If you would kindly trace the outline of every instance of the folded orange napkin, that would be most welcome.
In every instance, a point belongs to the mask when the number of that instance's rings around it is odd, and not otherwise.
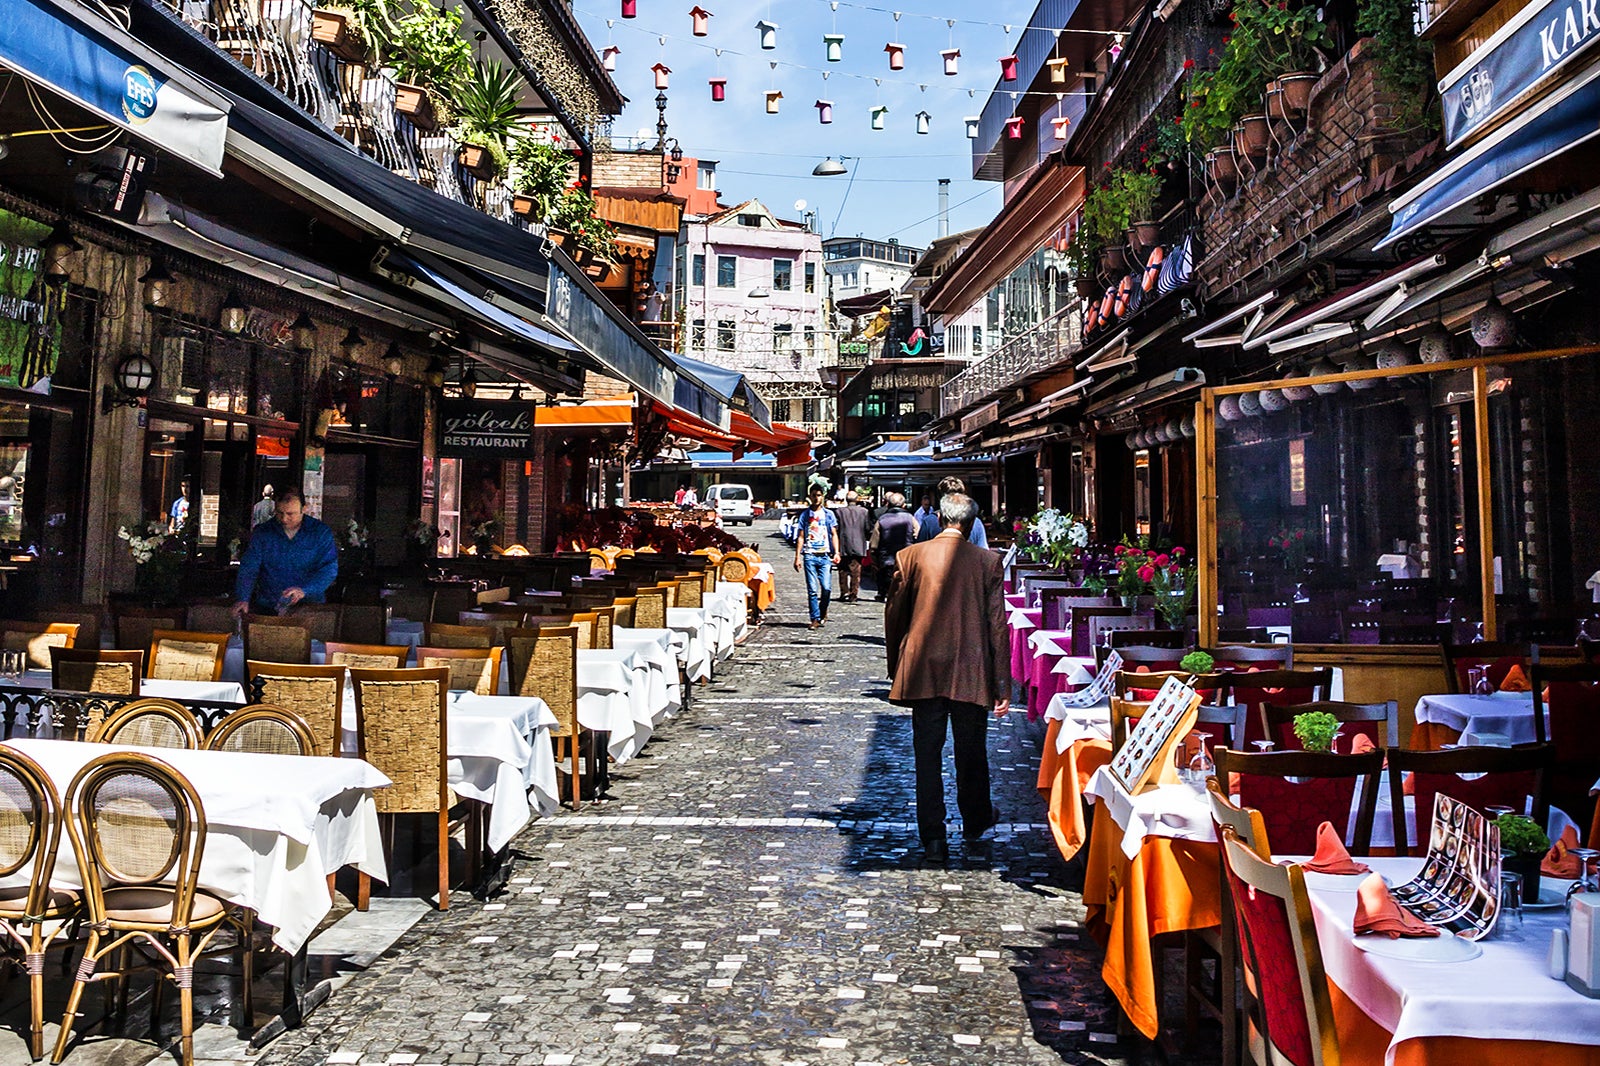
[[[1322,874],[1343,875],[1357,874],[1370,872],[1370,867],[1354,861],[1331,823],[1324,820],[1318,828],[1316,852],[1310,860],[1301,863],[1302,869]]]
[[[1531,684],[1520,664],[1513,664],[1501,681],[1498,687],[1500,692],[1531,692]]]
[[[1386,936],[1392,939],[1437,937],[1440,931],[1399,906],[1394,900],[1379,874],[1373,873],[1363,880],[1358,888],[1353,930],[1356,935],[1371,933]]]
[[[1572,880],[1577,878],[1581,871],[1581,862],[1579,858],[1570,854],[1570,850],[1581,847],[1575,828],[1569,825],[1564,830],[1561,836],[1553,845],[1542,860],[1540,870],[1543,875],[1559,879]]]
[[[1376,745],[1370,737],[1363,733],[1358,733],[1353,736],[1350,748],[1350,754],[1357,755],[1362,754],[1376,750]]]

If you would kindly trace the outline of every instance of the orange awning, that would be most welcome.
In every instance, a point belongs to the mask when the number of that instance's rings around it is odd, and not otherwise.
[[[632,426],[633,405],[625,403],[585,403],[581,404],[535,408],[535,428],[614,428]]]
[[[724,431],[696,419],[682,411],[656,403],[653,409],[666,419],[672,432],[692,438],[719,449],[732,452],[736,458],[747,451],[777,453],[779,465],[793,465],[809,461],[811,439],[806,431],[780,423],[774,423],[770,432],[750,416],[738,410],[730,410],[730,429]]]

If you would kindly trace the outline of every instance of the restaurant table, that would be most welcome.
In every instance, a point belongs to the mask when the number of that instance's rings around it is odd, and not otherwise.
[[[776,598],[775,572],[772,566],[764,561],[756,564],[747,583],[753,594],[755,607],[759,611],[765,611],[772,606]]]
[[[671,607],[666,610],[666,626],[682,633],[686,636],[685,668],[690,681],[706,681],[711,678],[715,658],[714,627],[701,609]]]
[[[701,609],[712,623],[716,634],[715,654],[718,662],[730,657],[736,644],[748,636],[748,612],[744,593],[736,593],[722,588],[703,594]]]
[[[387,622],[385,635],[386,643],[392,646],[404,645],[413,650],[423,642],[425,631],[425,622],[401,618],[392,618]]]
[[[292,954],[299,950],[332,906],[326,876],[349,864],[381,880],[388,881],[372,790],[389,786],[390,779],[362,760],[177,749],[138,748],[60,740],[18,739],[4,742],[35,760],[49,774],[58,796],[79,769],[95,757],[112,750],[140,751],[161,759],[183,774],[195,786],[208,822],[208,837],[199,868],[199,885],[226,900],[248,908],[273,929],[272,943]],[[70,847],[64,846],[55,866],[55,881],[62,887],[80,888],[79,872]]]
[[[1470,960],[1446,963],[1392,959],[1363,950],[1351,932],[1359,877],[1346,879],[1320,878],[1308,888],[1344,1062],[1385,1062],[1402,1066],[1538,1063],[1542,1066],[1600,1062],[1600,1000],[1589,999],[1546,975],[1545,958],[1553,930],[1568,927],[1564,909],[1526,910],[1518,940],[1492,936],[1477,943],[1483,954]],[[1423,860],[1417,857],[1363,859],[1396,885],[1410,879]],[[1551,885],[1564,893],[1565,881]]]
[[[1038,628],[1042,622],[1042,608],[1022,608],[1010,608],[1007,613],[1008,627],[1010,632],[1011,670],[1014,679],[1025,681],[1030,660],[1027,640],[1029,631]]]
[[[638,629],[613,625],[611,633],[612,645],[614,649],[635,651],[651,668],[650,678],[652,706],[661,708],[662,717],[668,716],[682,706],[682,687],[679,675],[679,646],[686,647],[687,642],[683,635],[671,629],[657,628]]]
[[[650,704],[650,665],[635,651],[627,649],[581,649],[577,650],[577,714],[580,724],[587,729],[608,734],[607,749],[613,761],[620,765],[638,753],[653,734],[656,711]]]
[[[1532,692],[1497,692],[1488,695],[1458,694],[1425,695],[1418,700],[1414,712],[1416,725],[1411,734],[1410,747],[1421,750],[1435,750],[1447,743],[1473,745],[1486,735],[1504,735],[1512,745],[1536,742]]]
[[[237,681],[224,680],[219,682],[158,679],[140,679],[140,697],[159,697],[177,700],[189,700],[244,704],[246,700],[243,686]],[[0,681],[0,687],[32,689],[48,689],[53,687],[51,671],[46,669],[29,669],[22,677]]]
[[[1084,708],[1068,706],[1065,695],[1057,695],[1046,710],[1046,734],[1036,783],[1046,802],[1047,821],[1063,859],[1069,861],[1081,848],[1087,835],[1084,813],[1083,790],[1090,776],[1110,761],[1112,752],[1108,700]]]

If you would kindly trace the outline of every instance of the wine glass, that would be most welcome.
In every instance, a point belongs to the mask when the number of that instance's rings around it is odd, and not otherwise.
[[[1587,892],[1600,892],[1600,882],[1596,881],[1591,868],[1592,861],[1600,856],[1600,851],[1587,848],[1574,848],[1569,852],[1580,861],[1580,875],[1567,890],[1566,899],[1569,910],[1572,898],[1578,893]]]
[[[1207,744],[1212,739],[1210,733],[1205,731],[1197,731],[1195,735],[1198,742],[1196,751],[1189,763],[1189,783],[1198,790],[1205,790],[1208,779],[1215,776],[1215,765]]]
[[[1257,748],[1259,752],[1265,753],[1274,750],[1275,746],[1275,742],[1268,740],[1255,740],[1251,743]]]
[[[1342,729],[1336,728],[1331,738],[1329,750],[1331,754],[1339,754],[1339,743],[1341,738],[1345,735]]]

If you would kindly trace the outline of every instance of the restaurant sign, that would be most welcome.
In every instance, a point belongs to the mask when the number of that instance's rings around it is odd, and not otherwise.
[[[1452,147],[1524,98],[1600,38],[1600,0],[1545,0],[1529,4],[1440,82],[1447,148]]]
[[[999,407],[998,401],[993,401],[963,416],[960,425],[963,436],[970,435],[998,419]]]
[[[531,455],[534,414],[532,406],[526,403],[453,398],[439,400],[439,456],[456,458],[523,459]]]

